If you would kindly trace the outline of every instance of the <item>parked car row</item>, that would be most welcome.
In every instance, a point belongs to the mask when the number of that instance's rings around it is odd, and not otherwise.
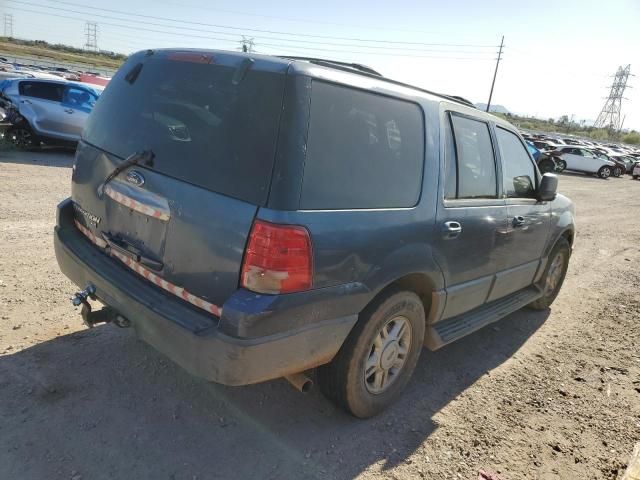
[[[0,57],[0,80],[16,78],[30,78],[49,79],[54,80],[61,79],[99,85],[104,87],[110,79],[109,77],[101,76],[98,72],[74,70],[64,67],[50,67],[19,63],[12,63]]]
[[[620,177],[625,174],[635,175],[636,167],[640,162],[640,148],[624,145],[599,143],[589,140],[540,134],[532,134],[521,132],[526,140],[543,155],[551,159],[555,166],[555,171],[560,172],[568,170],[590,174],[594,174],[601,178]]]

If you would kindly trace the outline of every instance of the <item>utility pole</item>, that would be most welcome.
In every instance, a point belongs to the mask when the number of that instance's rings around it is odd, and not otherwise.
[[[622,129],[621,114],[623,95],[626,88],[631,88],[627,86],[628,77],[630,76],[630,64],[625,67],[620,66],[615,74],[613,83],[610,88],[610,93],[603,107],[594,124],[595,128],[606,128],[619,131]]]
[[[4,37],[12,38],[13,36],[13,15],[11,14],[5,13],[4,16]]]
[[[91,22],[87,21],[85,27],[86,42],[84,46],[85,49],[93,51],[98,51],[97,37],[98,31],[98,24],[95,22]]]
[[[248,38],[243,35],[242,37],[240,50],[243,52],[248,53],[253,53],[255,45],[254,38]]]
[[[489,98],[486,109],[486,112],[490,112],[489,111],[491,104],[492,96],[496,79],[499,63],[501,59],[501,56],[504,44],[504,34],[502,37],[495,68],[492,84],[491,86]]]

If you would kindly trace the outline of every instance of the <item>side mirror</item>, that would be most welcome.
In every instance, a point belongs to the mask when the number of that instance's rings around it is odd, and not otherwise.
[[[543,201],[551,201],[555,199],[557,193],[558,179],[557,175],[550,173],[545,173],[542,177],[537,193],[538,200]]]

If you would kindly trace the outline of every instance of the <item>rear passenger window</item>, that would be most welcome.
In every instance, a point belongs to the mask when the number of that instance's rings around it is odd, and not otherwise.
[[[497,198],[496,166],[488,124],[484,122],[457,115],[451,114],[451,120],[454,135],[457,160],[457,185],[455,198],[462,199],[487,198]],[[451,181],[447,178],[446,185]]]
[[[536,176],[534,166],[524,146],[518,137],[513,133],[501,128],[496,128],[497,137],[502,159],[503,170],[504,192],[507,197],[533,197],[535,194],[535,182]]]
[[[62,101],[63,92],[64,88],[61,84],[45,82],[21,82],[19,85],[19,91],[20,95],[54,101]]]
[[[413,103],[314,80],[312,90],[308,140],[300,205],[301,209],[344,209],[410,207],[416,205],[421,192],[424,151],[424,123],[421,109]]]

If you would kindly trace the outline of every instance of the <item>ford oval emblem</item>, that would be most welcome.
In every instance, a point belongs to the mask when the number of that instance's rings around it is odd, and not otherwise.
[[[126,181],[136,186],[142,186],[145,182],[145,180],[141,173],[135,170],[132,170],[127,173],[126,177]]]

